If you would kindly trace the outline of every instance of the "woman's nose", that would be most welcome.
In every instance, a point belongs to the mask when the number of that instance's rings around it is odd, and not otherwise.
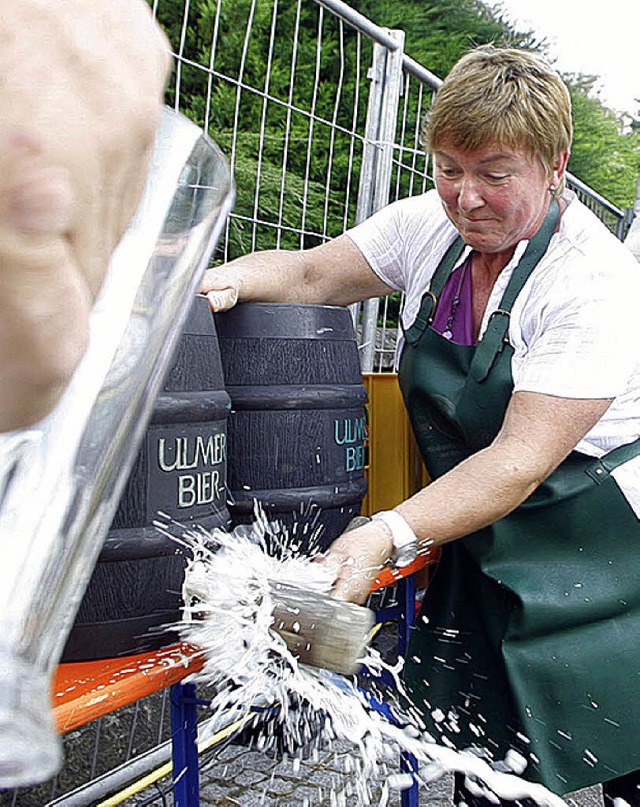
[[[477,182],[473,177],[463,177],[460,181],[458,189],[458,199],[457,201],[459,209],[463,211],[469,211],[475,209],[483,204],[483,198]]]

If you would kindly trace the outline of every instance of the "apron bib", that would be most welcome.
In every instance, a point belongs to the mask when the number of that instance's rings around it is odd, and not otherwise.
[[[418,616],[407,656],[405,680],[432,736],[458,748],[481,745],[500,760],[509,748],[517,748],[529,762],[524,778],[540,781],[555,792],[566,793],[640,768],[640,523],[610,474],[618,465],[640,454],[640,440],[615,450],[599,460],[573,452],[523,504],[491,526],[442,547],[440,561]],[[480,342],[475,346],[453,344],[429,327],[440,292],[464,246],[459,238],[445,255],[424,298],[415,324],[408,330],[399,368],[400,384],[422,457],[432,478],[441,476],[469,455],[490,444],[500,428],[513,389],[508,324],[512,304],[547,247],[557,220],[557,206],[553,202],[545,221],[526,249]]]

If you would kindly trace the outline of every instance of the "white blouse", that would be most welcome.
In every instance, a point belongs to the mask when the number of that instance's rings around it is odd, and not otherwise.
[[[640,266],[630,251],[569,191],[564,195],[568,204],[547,251],[534,270],[513,305],[508,335],[514,350],[512,369],[515,391],[528,391],[569,398],[614,398],[613,403],[601,419],[576,446],[577,451],[598,458],[617,446],[634,441],[640,434],[640,351],[638,347],[637,308],[640,304]],[[445,251],[458,234],[445,213],[436,190],[394,202],[347,233],[377,275],[390,287],[407,293],[401,320],[407,329],[414,322],[423,295]],[[628,462],[612,473],[635,512],[640,517],[640,456]],[[528,242],[519,242],[513,258],[497,279],[488,302],[481,329],[482,335]],[[470,252],[467,247],[458,261],[462,262]]]

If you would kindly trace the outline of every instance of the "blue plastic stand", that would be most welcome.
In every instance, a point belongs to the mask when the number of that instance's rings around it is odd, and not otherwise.
[[[171,715],[172,737],[173,781],[174,807],[200,807],[197,738],[197,707],[199,702],[196,696],[196,688],[194,684],[180,682],[171,686]]]
[[[406,657],[411,629],[415,612],[416,591],[415,576],[411,575],[398,581],[396,591],[396,600],[395,604],[376,610],[376,622],[381,623],[391,621],[396,622],[398,627],[398,649],[401,656]],[[413,785],[401,793],[401,807],[419,807],[419,792],[418,785],[415,780]],[[412,755],[403,753],[401,757],[401,768],[403,772],[415,773],[417,769],[417,762]]]

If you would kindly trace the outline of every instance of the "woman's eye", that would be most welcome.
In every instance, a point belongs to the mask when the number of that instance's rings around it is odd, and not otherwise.
[[[505,180],[509,177],[508,176],[507,174],[488,174],[487,179],[492,182],[500,182]]]

